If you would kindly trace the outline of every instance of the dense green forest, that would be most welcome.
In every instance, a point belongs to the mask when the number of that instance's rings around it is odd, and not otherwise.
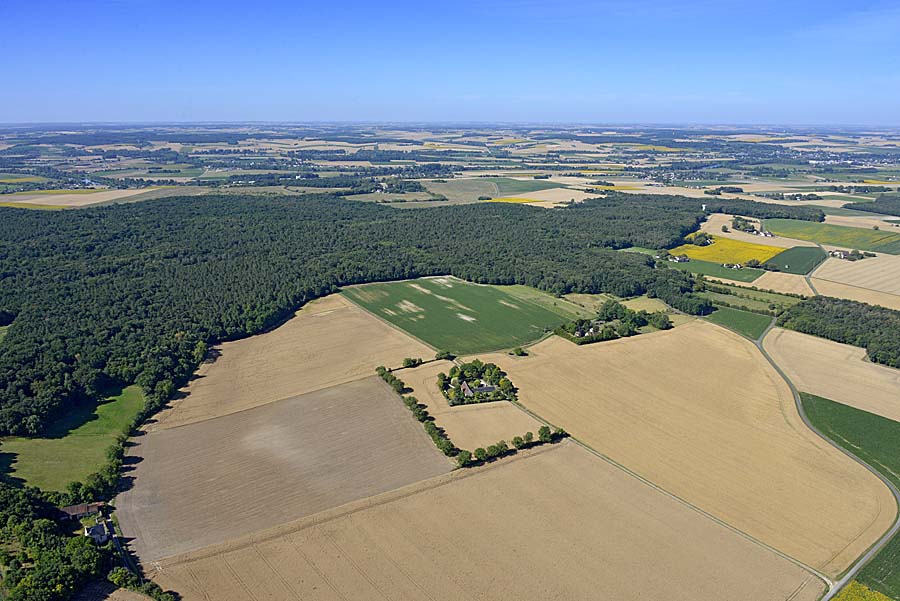
[[[789,308],[779,317],[778,325],[805,333],[867,349],[868,357],[874,362],[900,368],[900,311],[870,305],[854,301],[817,296],[805,300]]]
[[[0,348],[0,433],[40,434],[48,423],[74,403],[91,402],[108,384],[137,382],[152,402],[165,398],[194,371],[209,343],[247,336],[279,323],[303,303],[349,284],[447,274],[482,283],[524,284],[552,292],[609,292],[623,297],[649,293],[686,312],[702,313],[709,303],[691,294],[691,277],[681,271],[654,268],[651,257],[609,250],[633,245],[657,248],[678,244],[704,217],[696,200],[673,196],[614,195],[558,210],[491,203],[404,211],[326,197],[180,197],[151,202],[65,212],[32,212],[3,209],[0,233],[0,310],[16,315]],[[751,215],[770,207],[780,215],[786,208],[733,200],[722,208]]]

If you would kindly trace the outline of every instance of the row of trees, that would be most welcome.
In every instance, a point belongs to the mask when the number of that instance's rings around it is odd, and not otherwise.
[[[805,333],[864,348],[872,361],[894,367],[900,368],[900,311],[894,310],[853,301],[820,296],[816,296],[805,300],[789,308],[779,317],[778,325]]]

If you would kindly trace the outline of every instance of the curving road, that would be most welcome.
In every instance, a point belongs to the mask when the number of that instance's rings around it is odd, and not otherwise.
[[[787,384],[793,395],[798,413],[806,426],[829,444],[865,468],[881,480],[891,491],[900,509],[900,492],[894,484],[887,479],[878,471],[859,458],[848,451],[817,429],[809,420],[803,408],[800,395],[798,391],[786,374],[765,350],[762,342],[775,325],[774,318],[771,323],[754,343],[766,359]],[[871,559],[886,546],[889,541],[900,531],[900,512],[889,530],[864,554],[836,581],[826,580],[829,588],[821,601],[828,601],[836,596],[842,588],[852,581]]]

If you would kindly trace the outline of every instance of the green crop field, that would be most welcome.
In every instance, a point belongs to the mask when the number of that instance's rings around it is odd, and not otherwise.
[[[705,318],[711,322],[728,328],[752,340],[758,339],[770,324],[773,318],[771,316],[734,309],[727,307],[717,307],[716,311]]]
[[[370,284],[347,288],[342,292],[345,296],[381,318],[393,324],[435,348],[461,354],[468,354],[510,348],[537,340],[549,331],[571,318],[572,308],[551,310],[554,297],[547,295],[550,300],[539,303],[520,294],[513,294],[500,287],[474,284],[450,277],[422,278],[410,281]]]
[[[445,196],[452,202],[476,202],[479,197],[485,196],[493,198],[505,196],[519,195],[546,189],[566,187],[562,184],[546,180],[518,180],[502,177],[488,177],[484,178],[453,179],[442,182],[421,181],[429,192]]]
[[[752,282],[759,278],[764,272],[763,270],[750,268],[744,268],[739,270],[726,268],[720,264],[706,261],[692,259],[691,261],[684,263],[666,262],[667,266],[697,274],[718,278],[728,279],[743,282]]]
[[[866,250],[894,254],[900,254],[900,234],[889,231],[840,226],[815,222],[781,219],[766,219],[764,225],[767,229],[778,235],[786,237],[843,247],[850,249]]]
[[[825,259],[827,255],[825,251],[818,247],[794,247],[780,253],[766,262],[776,264],[780,271],[793,274],[804,275],[809,273]]]
[[[643,247],[633,246],[629,247],[621,249],[620,248],[621,252],[631,252],[653,256],[657,255],[657,251],[652,249],[647,248]]]
[[[8,330],[9,326],[0,326],[0,342],[2,342],[6,335]]]
[[[895,421],[807,393],[801,393],[803,407],[812,424],[831,439],[876,469],[896,486],[900,487],[900,423]],[[900,599],[900,539],[896,535],[857,576],[858,581],[895,599]]]
[[[29,174],[17,173],[10,173],[0,172],[0,183],[6,183],[10,184],[21,183],[33,183],[49,181],[47,178],[41,176],[37,176]]]
[[[541,306],[556,314],[558,314],[570,319],[586,318],[595,316],[596,312],[563,298],[559,298],[547,293],[528,286],[520,285],[513,285],[509,286],[498,286],[499,289],[525,301]]]
[[[94,407],[79,408],[52,426],[45,437],[39,438],[9,437],[0,441],[0,473],[46,490],[61,491],[72,481],[80,481],[103,466],[106,460],[105,451],[114,444],[116,436],[128,426],[145,403],[139,386],[129,386]]]

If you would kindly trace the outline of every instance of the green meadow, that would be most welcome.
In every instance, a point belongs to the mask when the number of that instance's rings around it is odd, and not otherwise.
[[[854,249],[883,252],[890,254],[900,254],[900,234],[890,231],[841,226],[814,222],[783,219],[766,219],[764,227],[777,235],[785,237],[811,241],[818,243],[844,247],[849,250]]]
[[[106,450],[114,444],[117,435],[127,428],[144,405],[144,398],[139,386],[134,385],[123,389],[92,407],[78,408],[51,426],[46,436],[39,438],[11,437],[0,440],[0,473],[44,490],[61,491],[72,481],[83,481],[87,476],[103,467],[106,461]]]
[[[518,290],[515,294],[497,286],[480,285],[449,277],[438,277],[396,282],[368,284],[344,289],[343,294],[350,300],[436,349],[451,351],[456,354],[468,354],[510,348],[534,341],[572,317],[579,310],[569,303],[535,290],[527,295]],[[545,294],[540,301],[528,297],[534,294]]]

